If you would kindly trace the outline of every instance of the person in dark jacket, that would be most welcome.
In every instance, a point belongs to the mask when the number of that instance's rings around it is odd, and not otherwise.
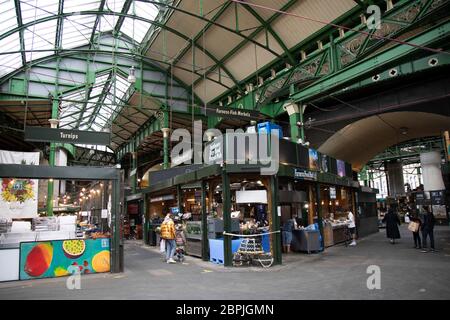
[[[383,221],[386,225],[386,234],[392,244],[395,244],[395,239],[400,239],[400,233],[398,227],[401,223],[399,218],[397,214],[391,209],[390,208],[385,216],[384,215]]]
[[[412,213],[410,216],[410,218],[411,222],[415,222],[419,224],[419,227],[416,232],[412,232],[415,246],[414,248],[418,249],[422,249],[422,245],[420,235],[420,230],[422,223],[422,222],[418,216],[417,213]]]
[[[421,227],[422,232],[423,244],[423,251],[421,251],[425,253],[428,252],[427,249],[427,238],[429,235],[431,248],[430,251],[433,252],[435,251],[434,242],[434,231],[435,219],[434,214],[430,211],[428,207],[424,207],[425,213],[423,219],[423,223]]]

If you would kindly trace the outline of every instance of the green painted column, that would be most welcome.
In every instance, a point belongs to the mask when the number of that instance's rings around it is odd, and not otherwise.
[[[201,185],[201,194],[202,216],[202,260],[205,261],[209,261],[209,249],[208,232],[207,217],[208,211],[207,213],[206,196],[207,198],[206,191],[207,193],[206,186],[206,181],[202,180]]]
[[[48,179],[47,202],[47,216],[53,216],[53,207],[54,183],[53,179],[49,180]],[[56,128],[57,126],[57,122],[59,106],[59,101],[58,99],[54,99],[52,105],[52,119],[49,120],[52,128]],[[49,166],[55,166],[55,160],[56,144],[52,142],[51,144],[50,142],[49,162]]]
[[[177,185],[177,206],[179,209],[182,214],[183,212],[183,195],[181,187],[181,185]]]
[[[131,167],[131,171],[135,171],[134,175],[131,176],[131,186],[133,195],[135,192],[136,194],[137,186],[137,149],[135,141],[134,140],[133,145],[132,160]]]
[[[280,231],[280,218],[278,215],[278,179],[275,175],[270,177],[271,205],[270,212],[271,210],[271,225],[270,232]],[[281,241],[281,233],[278,232],[273,234],[272,239],[272,249],[274,261],[274,264],[282,264]]]
[[[298,127],[297,122],[298,122],[302,121],[299,119],[301,118],[299,113],[295,113],[290,115],[289,116],[290,127],[291,141],[295,142],[299,141],[297,140],[302,137],[301,134],[301,128]]]
[[[143,194],[142,213],[143,211],[143,227],[144,225],[143,236],[144,244],[149,244],[148,232],[149,230],[149,217],[147,213],[147,194]]]
[[[317,222],[319,227],[319,231],[321,236],[321,245],[323,249],[324,247],[324,235],[323,231],[322,214],[322,209],[320,193],[320,186],[321,186],[318,182],[316,185],[316,189],[317,215]]]
[[[291,139],[293,142],[297,142],[300,137],[304,142],[305,140],[304,128],[303,121],[303,114],[304,108],[299,102],[298,104],[293,102],[292,102],[288,104],[284,106],[284,107],[287,112],[289,116],[290,128]],[[297,124],[299,123],[303,124],[300,126]]]
[[[231,234],[231,199],[229,177],[225,167],[222,172],[222,191],[223,213],[224,227],[224,231]],[[232,266],[232,237],[230,236],[224,235],[224,266]]]

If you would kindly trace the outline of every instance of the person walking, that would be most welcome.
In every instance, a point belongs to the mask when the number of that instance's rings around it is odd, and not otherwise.
[[[293,234],[292,236],[292,231],[298,228],[297,222],[296,221],[297,215],[293,214],[291,218],[286,221],[283,225],[282,231],[283,241],[283,248],[285,253],[290,253],[290,248],[292,240]]]
[[[161,238],[165,240],[166,246],[166,262],[169,263],[176,263],[176,262],[173,258],[176,248],[176,240],[175,242],[176,234],[175,225],[173,220],[172,217],[173,217],[171,213],[168,213],[165,218],[162,224],[161,225]]]
[[[348,213],[347,220],[348,218],[348,229],[349,231],[352,236],[352,241],[350,244],[350,246],[356,246],[356,228],[355,219],[353,214],[350,210]]]
[[[423,220],[422,228],[423,248],[422,252],[426,253],[427,252],[427,237],[431,238],[430,239],[430,252],[434,252],[435,251],[434,240],[434,233],[435,219],[434,214],[430,211],[428,207],[424,207],[425,212]]]
[[[420,234],[420,230],[422,223],[422,222],[416,213],[412,213],[410,216],[410,223],[415,223],[416,225],[416,231],[411,230],[413,234],[414,243],[415,247],[413,248],[418,249],[422,249],[422,246]]]
[[[388,239],[389,237],[391,244],[395,244],[395,240],[400,238],[400,233],[398,227],[401,223],[399,218],[397,214],[390,208],[385,216],[384,215],[383,221],[386,225],[386,234]]]

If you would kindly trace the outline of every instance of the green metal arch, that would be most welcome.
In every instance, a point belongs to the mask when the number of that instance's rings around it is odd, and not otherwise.
[[[103,15],[110,15],[117,16],[124,19],[126,17],[145,22],[166,30],[187,41],[191,39],[184,34],[159,22],[141,17],[124,13],[119,13],[106,11],[102,12],[97,10],[87,10],[89,11],[72,12],[64,13],[45,17],[23,24],[0,35],[0,40],[1,40],[17,32],[21,32],[27,28],[36,24],[49,21],[56,19],[66,18],[67,17],[81,15],[99,15],[100,12]],[[234,33],[234,34],[247,40],[279,57],[279,56],[276,52],[254,40],[234,30],[219,24],[206,18],[194,14],[184,10],[179,9],[176,7],[154,1],[141,1],[154,4],[155,5],[166,6],[172,9],[194,17],[215,25],[228,31]],[[193,44],[216,63],[216,67],[220,65],[220,61],[206,49],[196,43]],[[234,81],[235,85],[239,86],[233,75],[229,71],[222,67],[222,68],[227,74]],[[58,54],[61,50],[57,50]],[[192,73],[192,70],[188,71]]]

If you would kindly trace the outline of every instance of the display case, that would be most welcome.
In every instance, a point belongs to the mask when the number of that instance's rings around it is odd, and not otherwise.
[[[192,239],[201,240],[202,238],[202,230],[201,221],[190,221],[186,222],[186,239]]]

